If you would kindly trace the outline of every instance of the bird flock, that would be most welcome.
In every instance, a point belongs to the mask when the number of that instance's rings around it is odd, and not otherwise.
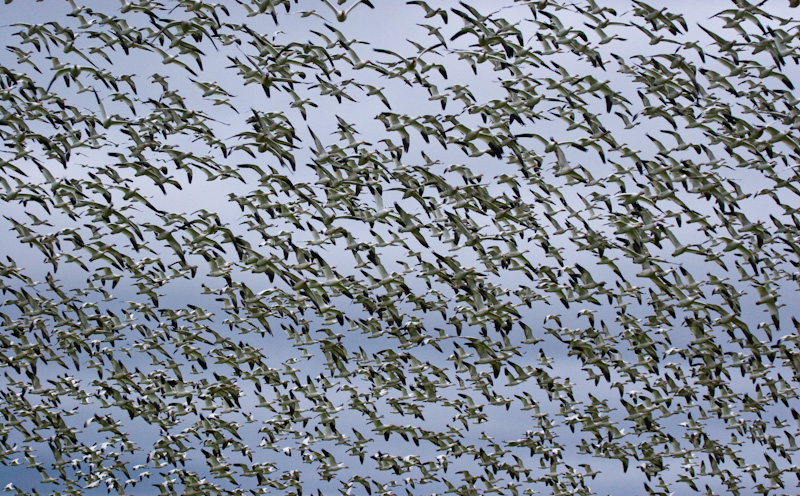
[[[793,82],[800,73],[800,24],[784,1],[709,2],[714,12],[682,13],[666,2],[575,0],[480,2],[329,0],[124,0],[117,2],[68,0],[40,3],[4,2],[0,33],[6,45],[0,63],[0,189],[3,241],[0,262],[0,486],[15,494],[409,494],[796,494],[799,486],[800,386],[800,112]]]

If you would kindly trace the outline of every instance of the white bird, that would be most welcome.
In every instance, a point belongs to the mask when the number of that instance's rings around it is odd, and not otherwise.
[[[369,7],[374,9],[374,6],[367,0],[360,0],[353,4],[346,10],[340,9],[335,6],[331,4],[329,0],[323,0],[324,3],[334,11],[336,15],[336,19],[340,22],[344,22],[351,11],[358,5],[363,3]]]

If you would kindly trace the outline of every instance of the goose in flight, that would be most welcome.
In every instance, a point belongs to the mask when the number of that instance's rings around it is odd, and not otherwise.
[[[367,0],[359,0],[353,4],[346,10],[337,8],[339,7],[334,5],[328,0],[322,0],[326,5],[333,10],[336,15],[336,19],[340,22],[344,22],[347,18],[348,14],[358,5],[363,3],[369,7],[374,9],[374,6]]]

